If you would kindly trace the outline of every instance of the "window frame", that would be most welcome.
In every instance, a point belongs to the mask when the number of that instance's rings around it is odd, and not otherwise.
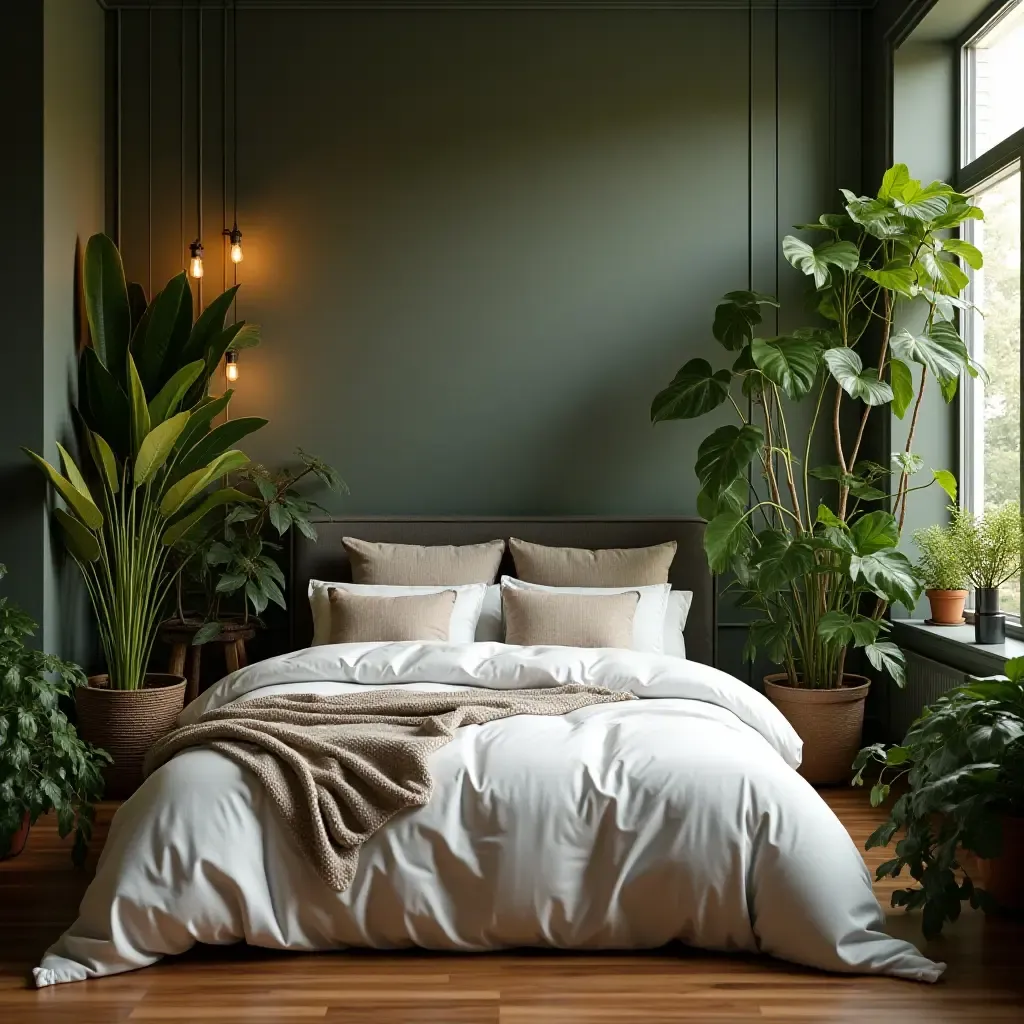
[[[953,184],[958,192],[970,195],[1016,171],[1020,174],[1021,202],[1021,237],[1024,242],[1024,127],[965,164],[965,157],[972,151],[975,123],[973,45],[1007,16],[1024,6],[1024,0],[996,0],[970,25],[956,42],[955,57],[957,62],[955,115],[957,119],[955,135],[956,154]],[[959,502],[962,508],[972,508],[976,494],[976,463],[973,454],[977,449],[978,419],[981,413],[978,386],[971,377],[964,375],[959,392],[958,456],[960,489]],[[1024,390],[1024,243],[1021,249],[1021,385]],[[961,315],[959,321],[961,335],[973,355],[973,325],[969,316]],[[1024,638],[1024,628],[1016,616],[1008,622],[1012,635]],[[1024,506],[1024,443],[1020,455],[1022,493],[1019,498]],[[962,236],[971,241],[973,233],[973,222],[966,222]],[[1021,437],[1024,442],[1024,400],[1021,404]],[[973,299],[974,276],[972,271],[967,298]]]

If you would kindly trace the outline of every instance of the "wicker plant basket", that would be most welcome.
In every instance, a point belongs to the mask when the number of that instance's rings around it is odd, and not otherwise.
[[[108,675],[91,676],[86,687],[80,687],[76,692],[76,705],[79,733],[89,742],[107,751],[113,758],[113,763],[104,769],[105,798],[122,799],[130,796],[141,783],[144,757],[152,744],[172,729],[183,706],[186,681],[182,676],[149,672],[145,678],[144,687],[138,690],[110,690]]]
[[[788,676],[782,673],[764,677],[766,694],[792,725],[804,743],[800,772],[810,783],[824,785],[849,783],[852,773],[852,763],[861,745],[865,701],[870,687],[870,680],[863,676],[845,674],[843,688],[815,689],[793,687],[787,684]]]

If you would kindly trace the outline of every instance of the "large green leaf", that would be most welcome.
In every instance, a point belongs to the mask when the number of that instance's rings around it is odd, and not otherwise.
[[[888,641],[883,641],[870,644],[865,647],[865,652],[872,666],[877,670],[887,672],[899,687],[904,686],[906,681],[905,670],[905,660],[902,652],[896,644]]]
[[[178,369],[162,387],[149,404],[149,414],[152,425],[161,423],[177,410],[187,391],[203,372],[205,364],[202,360],[197,360]]]
[[[203,399],[200,404],[192,409],[188,425],[179,438],[177,445],[180,449],[187,451],[203,436],[209,432],[211,421],[227,407],[233,395],[233,390],[229,389],[216,399],[209,398]]]
[[[205,467],[216,457],[233,446],[244,437],[264,426],[269,421],[259,417],[242,417],[219,425],[202,438],[180,458],[176,468],[178,474],[183,475],[195,469]]]
[[[841,189],[847,201],[846,209],[849,216],[869,234],[875,238],[886,239],[901,235],[904,230],[904,221],[895,210],[890,200],[866,197],[858,197],[848,190]]]
[[[160,505],[160,513],[166,518],[170,518],[179,513],[185,505],[196,498],[215,477],[235,471],[247,465],[250,460],[245,454],[237,450],[229,450],[216,458],[207,466],[193,471],[172,485],[165,493]]]
[[[44,459],[27,448],[22,448],[26,453],[41,468],[60,495],[87,527],[94,530],[98,529],[103,525],[104,517],[94,502],[79,491],[60,473]]]
[[[149,413],[145,390],[134,363],[133,358],[129,352],[127,356],[129,387],[129,393],[131,401],[131,428],[133,449],[137,456],[144,440],[150,432],[151,426]]]
[[[980,270],[983,266],[983,257],[981,252],[972,244],[960,238],[947,238],[942,241],[942,247],[944,251],[950,252],[959,257],[974,270]]]
[[[966,364],[966,351],[953,326],[946,321],[937,321],[932,324],[927,333],[915,335],[905,328],[900,328],[892,335],[890,346],[895,357],[905,362],[914,362],[925,366],[937,379],[942,380],[958,377],[961,370]]]
[[[935,231],[954,228],[966,220],[975,219],[984,220],[983,211],[962,198],[952,200],[946,213],[940,217],[933,220],[931,227]]]
[[[879,199],[887,200],[902,196],[904,189],[911,180],[907,164],[897,163],[884,173],[882,183],[877,195]]]
[[[860,615],[854,616],[842,611],[834,610],[826,613],[818,620],[817,631],[820,636],[843,646],[853,643],[856,647],[861,647],[874,641],[881,628],[881,623],[866,616]]]
[[[225,318],[229,308],[234,299],[239,286],[235,285],[211,301],[197,319],[180,354],[181,363],[205,359],[211,341],[223,331]]]
[[[100,555],[100,545],[94,534],[78,519],[70,515],[63,509],[58,508],[54,510],[54,517],[64,531],[66,545],[79,562],[86,563],[97,560]]]
[[[727,511],[721,513],[709,522],[705,530],[704,545],[710,569],[714,573],[721,573],[727,571],[734,556],[745,550],[750,545],[751,531],[746,522],[745,513],[738,511]]]
[[[713,410],[727,400],[732,374],[727,370],[713,371],[709,363],[702,359],[692,359],[681,368],[669,386],[658,393],[652,403],[651,412],[652,423],[667,420],[695,418]]]
[[[905,555],[898,551],[887,549],[864,555],[852,555],[850,561],[850,575],[854,582],[863,581],[878,595],[889,601],[903,603],[909,610],[913,609],[921,592],[921,587],[913,571],[913,567]]]
[[[957,499],[957,480],[953,473],[947,470],[936,470],[932,469],[933,479],[947,495],[954,504]]]
[[[906,259],[895,259],[889,261],[880,269],[861,268],[860,273],[883,288],[908,297],[913,297],[915,287],[917,283],[917,275]]]
[[[757,652],[762,651],[772,663],[781,664],[785,659],[792,634],[791,625],[787,618],[783,617],[777,620],[761,619],[752,621],[748,628],[748,636],[743,653],[744,660],[753,661]]]
[[[89,238],[85,252],[83,277],[85,303],[92,344],[100,361],[119,384],[125,384],[125,359],[128,349],[131,331],[131,316],[121,257],[111,239],[101,233]]]
[[[887,382],[878,379],[877,371],[873,369],[863,369],[860,357],[853,349],[838,347],[824,352],[824,358],[831,374],[846,393],[870,406],[877,406],[893,401],[893,390]]]
[[[885,511],[877,510],[859,517],[849,528],[858,555],[866,555],[896,547],[900,538],[898,525],[894,515]]]
[[[174,277],[154,299],[147,316],[132,339],[131,350],[141,379],[148,395],[153,395],[160,390],[166,378],[174,368],[173,357],[188,336],[181,337],[182,326],[181,312],[186,300],[185,293],[189,292],[188,304],[192,301],[187,277],[184,272]],[[165,361],[172,364],[165,370]]]
[[[744,304],[730,301],[717,305],[712,330],[713,335],[726,349],[736,351],[750,343],[754,326],[761,323],[762,317],[756,304]]]
[[[173,546],[195,527],[211,512],[218,507],[231,503],[242,502],[253,502],[253,497],[233,488],[224,488],[210,494],[197,508],[181,519],[171,524],[163,534],[162,541],[165,545]]]
[[[117,494],[120,488],[119,473],[117,460],[112,450],[102,436],[86,428],[86,438],[94,463],[101,474],[110,493]]]
[[[259,325],[243,322],[243,326],[234,337],[229,346],[229,351],[235,352],[247,349],[258,347],[261,341],[261,333]]]
[[[57,446],[65,476],[78,492],[89,501],[95,505],[95,501],[88,486],[77,465],[71,456],[58,441]]]
[[[189,412],[182,412],[166,420],[151,430],[143,440],[134,464],[134,480],[136,486],[145,485],[164,464],[174,448],[174,443],[187,424],[189,417]]]
[[[87,346],[80,356],[79,408],[89,428],[105,437],[120,458],[127,458],[132,454],[130,402],[127,395],[118,382],[103,365],[94,349]]]
[[[816,564],[815,545],[801,538],[791,539],[781,531],[774,530],[761,532],[757,536],[760,545],[750,561],[758,566],[757,587],[763,593],[772,593],[784,589],[795,580],[812,572]]]
[[[930,222],[943,215],[948,211],[951,199],[955,193],[951,187],[941,182],[933,182],[923,188],[919,180],[910,179],[902,187],[899,195],[893,195],[893,201],[898,211],[903,216],[926,222]]]
[[[713,498],[717,497],[743,475],[751,461],[764,443],[764,436],[760,428],[748,423],[740,427],[729,425],[718,428],[699,445],[695,469],[703,489]]]
[[[792,399],[796,400],[805,396],[814,384],[820,363],[821,346],[808,338],[795,337],[761,338],[753,339],[751,347],[752,358],[757,367]]]
[[[897,358],[892,358],[889,363],[890,377],[890,385],[893,393],[892,406],[895,414],[900,420],[904,417],[915,396],[913,376],[908,364]]]
[[[698,514],[709,522],[724,511],[743,511],[747,505],[748,482],[745,477],[740,477],[728,488],[715,497],[702,490],[698,493],[696,501]]]
[[[937,292],[951,296],[957,296],[969,285],[969,279],[966,274],[957,263],[943,258],[934,250],[929,247],[921,251],[919,259],[915,265],[928,277]]]
[[[130,336],[133,336],[136,328],[148,309],[148,302],[145,291],[140,283],[128,281],[126,285],[130,316]]]
[[[847,241],[827,241],[818,246],[813,247],[794,236],[788,235],[783,238],[783,254],[794,267],[809,276],[813,275],[816,287],[821,289],[829,280],[829,265],[834,265],[845,271],[853,271],[859,266],[860,254],[856,245]]]

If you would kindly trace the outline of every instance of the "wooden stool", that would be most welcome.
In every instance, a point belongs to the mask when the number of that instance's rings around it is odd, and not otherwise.
[[[224,623],[220,634],[206,644],[193,646],[192,641],[201,624],[182,623],[178,620],[168,620],[160,626],[159,638],[171,647],[168,669],[169,673],[186,677],[185,705],[201,693],[201,658],[204,647],[216,644],[222,645],[226,674],[248,665],[245,642],[255,636],[255,630],[252,626],[239,623]],[[186,659],[189,667],[186,673]]]

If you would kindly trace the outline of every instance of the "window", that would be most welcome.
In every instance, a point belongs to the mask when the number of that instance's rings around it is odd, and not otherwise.
[[[984,269],[973,272],[968,296],[976,308],[962,314],[960,329],[974,359],[986,369],[988,379],[966,380],[961,393],[962,427],[961,504],[975,513],[1010,500],[1021,501],[1021,442],[1022,208],[1021,162],[1024,144],[1024,0],[1007,3],[965,41],[962,48],[960,162],[956,186],[984,211],[986,219],[966,222],[963,235],[984,252]],[[1020,583],[1004,587],[1003,604],[1008,612],[1021,615]]]

